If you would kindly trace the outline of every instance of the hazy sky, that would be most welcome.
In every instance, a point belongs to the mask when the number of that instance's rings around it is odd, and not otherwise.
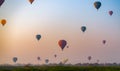
[[[120,0],[99,0],[102,4],[102,5],[98,11],[95,8],[93,4],[96,0],[35,0],[31,5],[28,0],[5,0],[4,4],[0,7],[0,20],[2,19],[6,19],[7,23],[4,27],[0,24],[0,64],[7,64],[5,63],[13,64],[12,58],[14,57],[18,57],[18,59],[17,63],[31,63],[36,64],[38,63],[37,58],[39,55],[41,58],[40,64],[45,63],[44,61],[47,57],[50,61],[50,63],[58,63],[63,60],[67,58],[69,59],[68,63],[80,63],[89,62],[87,58],[88,56],[92,56],[92,58],[91,62],[95,62],[99,59],[101,63],[110,62],[115,62],[120,63],[120,10]],[[65,48],[63,52],[60,47],[58,45],[58,41],[62,39],[64,39],[67,41],[69,48]],[[86,26],[87,28],[86,32],[84,34],[81,30],[81,26]],[[36,34],[41,34],[42,38],[41,36],[40,42],[36,40]],[[107,12],[111,10],[115,13],[111,16]],[[102,43],[103,39],[107,41],[105,45]],[[55,59],[54,54],[58,54],[56,58]]]

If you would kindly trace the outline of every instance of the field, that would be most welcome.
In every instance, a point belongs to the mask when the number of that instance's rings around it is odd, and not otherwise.
[[[120,71],[120,66],[0,66],[0,71]]]

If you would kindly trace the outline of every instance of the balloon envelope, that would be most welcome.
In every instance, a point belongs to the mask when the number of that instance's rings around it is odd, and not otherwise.
[[[62,63],[64,64],[69,61],[67,60],[69,59],[64,59]]]
[[[1,23],[3,26],[6,24],[6,20],[4,19],[3,20],[2,18]]]
[[[14,57],[13,59],[13,63],[14,61],[16,63],[18,59],[16,58],[18,57]]]
[[[48,63],[49,61],[49,59],[46,59],[45,62]]]
[[[6,0],[0,0],[0,8],[2,5],[5,1]]]
[[[109,11],[109,15],[112,16],[113,12],[114,11]]]
[[[103,40],[103,44],[107,43],[106,42],[106,40]]]
[[[66,47],[69,48],[69,46]]]
[[[57,56],[55,53],[54,57],[56,58]]]
[[[99,60],[97,60],[97,63],[99,63]]]
[[[95,3],[94,1],[94,7],[98,10],[101,6],[101,2],[100,1],[96,1]]]
[[[62,50],[63,50],[67,43],[67,41],[65,40],[59,40],[59,42],[58,43]]]
[[[92,57],[90,56],[88,56],[88,60],[91,60]]]
[[[82,26],[81,28],[82,32],[85,32],[86,30],[86,26]]]
[[[37,57],[38,60],[40,60],[40,57]]]
[[[34,1],[35,0],[30,0],[28,1],[32,4]]]
[[[37,36],[36,34],[36,39],[39,40],[40,40],[41,36],[39,33]]]

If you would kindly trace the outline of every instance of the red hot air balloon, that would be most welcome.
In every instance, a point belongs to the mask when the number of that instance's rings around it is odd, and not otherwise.
[[[112,16],[113,12],[114,11],[109,11],[109,15]]]
[[[58,44],[61,48],[63,50],[67,43],[67,41],[65,40],[59,40]]]

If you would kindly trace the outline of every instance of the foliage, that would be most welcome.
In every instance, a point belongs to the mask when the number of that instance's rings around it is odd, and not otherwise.
[[[28,67],[24,66],[10,66],[12,67],[7,66],[5,67],[0,67],[0,71],[120,71],[120,67],[118,66],[26,66]]]

